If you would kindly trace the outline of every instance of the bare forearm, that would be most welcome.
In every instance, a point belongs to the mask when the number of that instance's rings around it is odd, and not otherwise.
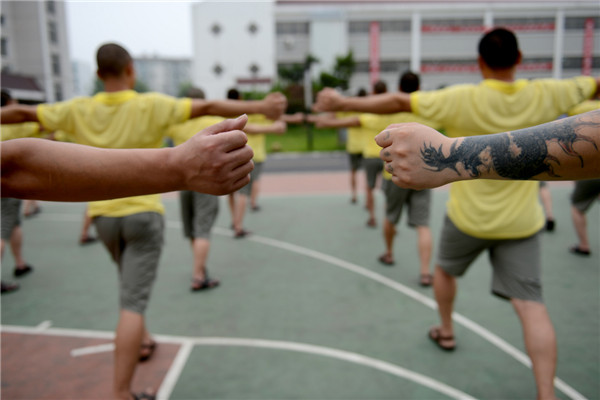
[[[384,93],[381,94],[363,97],[349,97],[344,99],[342,111],[354,111],[381,114],[388,114],[406,111],[411,111],[410,102],[410,96],[405,93]]]
[[[1,108],[0,113],[0,119],[2,124],[12,124],[26,122],[39,122],[37,116],[36,110],[37,110],[35,106],[31,106],[15,104],[13,105],[9,105]]]
[[[182,188],[182,176],[171,168],[168,162],[170,149],[142,149],[128,150],[100,149],[92,147],[32,139],[18,139],[2,143],[2,197],[27,198],[58,201],[78,201],[99,200],[178,190]]]
[[[433,146],[423,143],[421,157],[427,168],[433,171],[440,171],[450,169],[455,171],[458,179],[474,179],[479,178],[525,180],[566,180],[600,178],[600,110],[545,124],[512,132],[463,138],[453,144],[447,156]]]

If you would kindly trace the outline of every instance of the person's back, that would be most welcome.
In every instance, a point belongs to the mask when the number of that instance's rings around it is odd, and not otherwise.
[[[416,114],[439,121],[449,137],[469,136],[521,129],[553,120],[573,106],[588,98],[595,90],[595,80],[589,76],[562,81],[550,79],[534,80],[514,80],[515,69],[521,58],[514,34],[502,29],[497,29],[483,38],[480,44],[480,63],[484,80],[476,85],[469,84],[452,86],[444,89],[430,92],[419,92],[411,96],[411,108]],[[544,213],[538,201],[538,186],[536,182],[479,180],[470,182],[457,182],[452,185],[447,214],[460,230],[476,237],[494,239],[527,237],[539,231],[544,223]],[[475,175],[481,166],[480,158],[452,164],[452,168],[462,168]],[[443,164],[451,161],[438,154],[434,161]],[[518,157],[529,157],[528,144]],[[485,148],[478,151],[479,156],[485,156]],[[517,159],[513,168],[518,169],[519,164]],[[435,155],[435,151],[428,149],[429,153]]]

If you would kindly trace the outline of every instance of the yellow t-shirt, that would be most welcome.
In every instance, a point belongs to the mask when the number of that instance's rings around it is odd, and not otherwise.
[[[364,149],[365,134],[365,130],[361,127],[348,127],[347,130],[346,151],[350,154],[362,154]],[[361,113],[351,112],[336,112],[336,118],[358,117]]]
[[[435,91],[412,93],[411,98],[412,111],[420,116],[433,119],[441,123],[449,137],[470,136],[516,130],[552,121],[571,108],[592,96],[596,89],[595,79],[588,76],[562,80],[544,79],[530,81],[521,79],[511,83],[494,80],[485,80],[477,85],[458,85]],[[477,180],[455,182],[451,186],[447,209],[449,218],[462,231],[474,237],[494,239],[512,239],[528,237],[539,231],[544,223],[544,215],[538,199],[538,181],[509,181]]]
[[[363,155],[366,158],[379,158],[380,156],[381,147],[375,142],[374,137],[392,124],[398,123],[417,122],[431,127],[438,130],[441,126],[437,123],[427,119],[418,116],[412,113],[402,112],[401,113],[389,114],[368,114],[370,113],[361,114],[359,118],[361,125],[367,133],[365,136]]]
[[[1,141],[22,138],[29,138],[33,137],[36,138],[41,137],[43,132],[40,129],[40,125],[36,122],[25,122],[27,123],[11,124],[7,124],[1,125],[0,130]]]
[[[591,111],[600,109],[600,100],[587,100],[574,107],[568,111],[568,116],[572,116],[580,114]]]
[[[200,117],[194,118],[183,123],[175,125],[169,128],[167,132],[167,136],[173,139],[175,145],[177,146],[188,140],[200,131],[220,122],[224,120],[224,117],[212,116],[204,116]]]
[[[42,104],[37,107],[38,119],[46,129],[53,131],[60,130],[64,131],[68,139],[76,143],[97,147],[122,149],[133,148],[160,148],[167,129],[172,125],[186,121],[190,117],[191,107],[191,99],[178,99],[157,93],[140,93],[130,90],[116,92],[102,92],[92,97],[76,98],[68,101],[51,104]],[[121,217],[137,213],[151,211],[165,213],[159,194],[93,202],[89,203],[88,214],[92,217],[98,216]]]
[[[247,144],[251,147],[254,153],[253,161],[256,163],[264,162],[267,156],[266,143],[266,134],[247,134],[248,140]],[[274,122],[265,117],[264,115],[258,114],[252,114],[248,116],[248,124],[265,125],[270,125]]]

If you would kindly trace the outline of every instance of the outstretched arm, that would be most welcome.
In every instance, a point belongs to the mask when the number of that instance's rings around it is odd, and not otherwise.
[[[410,103],[410,94],[400,92],[392,93],[386,93],[362,97],[344,97],[332,88],[325,88],[317,94],[317,100],[313,107],[313,111],[319,112],[334,111],[352,111],[381,114],[388,114],[406,111],[407,112],[412,111]]]
[[[284,134],[287,129],[287,124],[281,120],[277,120],[270,124],[246,124],[245,129],[244,127],[244,132],[248,134]]]
[[[1,108],[0,113],[0,119],[2,124],[12,124],[26,122],[39,122],[37,115],[37,107],[32,105],[12,104]]]
[[[600,178],[600,110],[597,110],[545,124],[520,130],[489,135],[455,138],[447,138],[431,128],[415,123],[391,125],[374,139],[383,148],[380,154],[385,163],[385,168],[393,175],[392,179],[398,186],[417,189],[430,188],[461,180],[480,179],[543,180],[572,180]]]
[[[1,196],[6,197],[59,201],[89,201],[181,190],[190,190],[217,195],[230,193],[249,183],[249,172],[254,168],[252,163],[253,151],[246,145],[247,137],[241,130],[247,121],[247,117],[243,116],[235,120],[227,120],[203,130],[181,145],[173,148],[155,149],[103,149],[73,144],[34,139],[18,139],[1,142]]]
[[[316,128],[336,128],[357,127],[361,126],[361,123],[359,117],[353,116],[338,118],[332,113],[326,113],[318,115],[313,115],[309,116],[308,121],[315,124]]]
[[[268,119],[277,120],[282,115],[287,107],[287,99],[282,93],[271,93],[262,100],[242,101],[244,100],[216,100],[212,101],[200,99],[192,99],[192,103],[191,118],[207,115],[211,115],[227,117],[237,116],[243,114],[264,114]]]

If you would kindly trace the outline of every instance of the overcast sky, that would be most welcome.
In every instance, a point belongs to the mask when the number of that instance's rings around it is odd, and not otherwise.
[[[168,57],[192,57],[191,26],[191,1],[100,1],[66,0],[67,21],[71,58],[89,63],[91,67],[95,69],[95,53],[100,44],[107,42],[116,42],[127,48],[134,57],[146,55],[158,55]]]

